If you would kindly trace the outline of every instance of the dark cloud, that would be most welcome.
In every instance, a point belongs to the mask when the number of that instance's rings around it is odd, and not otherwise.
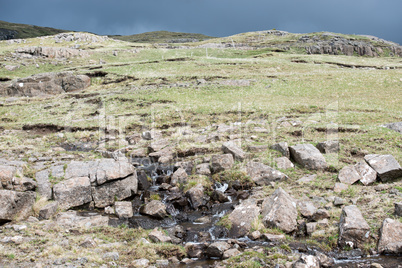
[[[400,13],[402,9],[402,0],[339,0],[335,1],[319,0],[285,0],[279,1],[257,0],[150,0],[146,1],[118,0],[113,1],[107,0],[0,0],[0,20],[72,30],[87,31],[99,34],[120,34],[125,35],[158,30],[164,30],[202,33],[214,36],[226,36],[242,32],[262,30],[275,28],[292,32],[302,32],[329,31],[341,33],[351,33],[373,35],[402,44],[402,17]]]

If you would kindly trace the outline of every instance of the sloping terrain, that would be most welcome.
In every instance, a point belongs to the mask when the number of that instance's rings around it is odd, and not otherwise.
[[[59,33],[66,32],[65,30],[56,29],[48,27],[43,27],[32,25],[13,23],[2,21],[0,21],[0,40],[18,39],[27,38],[32,38],[42,36],[54,35]]]
[[[207,40],[214,38],[214,37],[207,36],[202,34],[188,33],[173,32],[165,31],[155,31],[153,32],[147,32],[139,34],[129,35],[110,35],[109,37],[120,40],[129,42],[140,43],[182,43],[197,42]]]
[[[264,31],[183,44],[135,43],[84,33],[66,33],[16,42],[0,41],[0,265],[6,267],[48,266],[52,265],[146,267],[150,265],[202,265],[244,267],[303,267],[307,263],[313,267],[364,267],[376,263],[386,267],[396,267],[401,262],[400,251],[402,184],[402,137],[399,128],[402,117],[402,59],[397,55],[399,45],[367,37],[320,33],[298,35],[276,31]],[[332,53],[334,38],[360,51],[376,51],[377,55]],[[307,53],[306,47],[322,46],[323,54]]]

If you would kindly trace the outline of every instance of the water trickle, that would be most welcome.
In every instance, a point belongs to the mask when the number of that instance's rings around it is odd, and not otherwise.
[[[222,185],[221,183],[217,182],[215,186],[215,188],[216,190],[221,192],[223,193],[228,189],[228,185],[229,184],[225,183]]]

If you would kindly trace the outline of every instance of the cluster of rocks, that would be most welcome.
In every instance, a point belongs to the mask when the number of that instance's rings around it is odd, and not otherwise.
[[[90,86],[91,80],[87,75],[76,75],[71,72],[62,72],[60,73],[45,73],[31,76],[26,78],[22,78],[16,79],[8,83],[0,83],[0,96],[17,96],[28,97],[58,94],[75,91],[82,90]]]
[[[108,41],[110,37],[104,36],[98,36],[93,34],[85,33],[61,33],[52,37],[55,41],[56,43],[69,42],[85,42],[94,43]]]

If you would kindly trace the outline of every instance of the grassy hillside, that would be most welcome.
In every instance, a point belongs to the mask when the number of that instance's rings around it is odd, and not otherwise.
[[[16,31],[17,33],[14,38],[32,38],[42,36],[52,35],[64,32],[67,32],[64,30],[56,29],[48,27],[43,27],[31,25],[14,23],[4,22],[6,21],[0,21],[0,36],[2,32],[9,31]]]
[[[180,43],[195,42],[207,40],[214,38],[214,37],[203,35],[204,34],[188,33],[172,32],[166,31],[156,31],[152,32],[148,32],[139,34],[123,36],[119,35],[115,35],[109,36],[115,39],[131,42],[138,43]]]

